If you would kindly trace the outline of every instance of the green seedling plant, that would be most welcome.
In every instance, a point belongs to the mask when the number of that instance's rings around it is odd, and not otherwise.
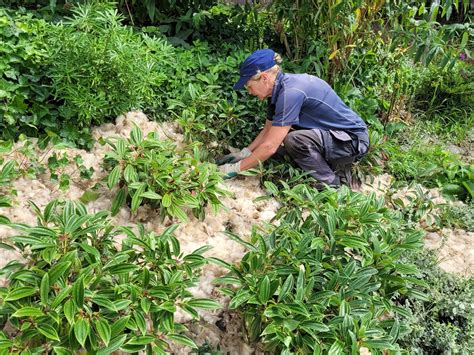
[[[368,196],[342,188],[338,191],[330,189],[320,192],[302,184],[293,187],[285,186],[280,190],[270,181],[265,185],[271,194],[278,197],[282,205],[275,217],[280,225],[261,230],[254,229],[248,242],[229,232],[230,237],[244,245],[249,250],[239,264],[229,266],[229,274],[214,281],[219,284],[229,284],[235,286],[222,288],[221,292],[231,297],[229,308],[239,310],[243,315],[245,330],[249,341],[260,342],[266,352],[287,354],[333,354],[358,353],[361,347],[367,348],[374,354],[380,354],[387,350],[400,350],[396,343],[399,335],[410,331],[393,316],[397,314],[409,314],[408,310],[395,304],[392,299],[398,295],[406,295],[426,299],[422,291],[425,284],[417,278],[418,269],[413,265],[398,260],[408,250],[418,251],[421,247],[423,232],[411,228],[404,223],[401,215],[386,208],[383,199],[377,199],[374,194]]]
[[[441,209],[446,206],[443,204],[435,204],[432,199],[432,196],[423,189],[420,184],[411,183],[407,188],[403,198],[395,194],[399,191],[396,187],[391,188],[385,195],[388,204],[402,215],[407,224],[414,227],[421,224],[424,228],[431,229],[436,229],[442,226],[443,223],[440,217]]]
[[[68,190],[71,180],[80,185],[85,180],[90,180],[94,172],[92,167],[86,167],[83,163],[82,157],[78,154],[72,157],[67,151],[61,152],[63,149],[68,147],[68,145],[48,138],[39,141],[35,143],[21,134],[18,141],[14,148],[11,141],[1,142],[0,155],[0,164],[3,161],[11,161],[16,167],[16,173],[15,178],[22,176],[26,176],[30,178],[35,178],[39,175],[49,173],[49,178],[56,183],[58,188],[62,190]]]
[[[181,254],[179,242],[173,234],[177,226],[171,226],[159,235],[146,231],[141,224],[136,232],[128,227],[113,227],[107,210],[89,215],[84,204],[77,202],[52,200],[42,211],[32,201],[30,203],[37,216],[37,225],[32,226],[12,223],[4,218],[1,222],[17,230],[19,234],[10,238],[0,246],[21,253],[22,259],[11,261],[0,270],[0,274],[8,280],[8,286],[0,287],[0,323],[4,326],[7,322],[10,330],[0,331],[0,353],[42,354],[46,353],[65,354],[74,354],[85,351],[96,354],[109,354],[117,350],[128,352],[144,351],[148,354],[164,354],[170,343],[174,342],[197,348],[196,343],[181,333],[186,330],[185,326],[174,322],[174,314],[179,308],[197,318],[196,308],[215,309],[220,306],[210,299],[194,298],[187,289],[195,285],[201,268],[208,261],[201,255],[207,248],[201,248],[188,255]],[[116,239],[119,234],[125,237],[120,240]]]
[[[108,187],[112,189],[118,184],[119,188],[112,203],[112,214],[116,214],[122,205],[124,205],[129,197],[131,211],[135,212],[139,206],[146,203],[159,210],[162,217],[175,217],[183,221],[189,220],[184,208],[190,208],[195,216],[203,219],[205,215],[205,207],[208,203],[216,213],[222,205],[219,198],[230,194],[218,185],[223,181],[221,175],[216,169],[216,165],[201,161],[200,152],[197,145],[187,146],[184,150],[178,151],[175,143],[170,140],[160,140],[157,134],[152,132],[145,139],[139,127],[135,126],[132,130],[129,139],[118,138],[115,142],[108,142],[113,150],[107,153],[104,161],[110,171],[106,178]]]

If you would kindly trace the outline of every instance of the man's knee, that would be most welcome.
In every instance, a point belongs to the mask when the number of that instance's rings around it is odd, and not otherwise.
[[[301,142],[298,138],[297,131],[293,131],[288,133],[283,142],[286,151],[291,154],[294,151],[301,147]]]
[[[321,133],[317,130],[297,130],[288,133],[283,142],[284,145],[288,153],[291,157],[295,153],[297,153],[305,155],[310,154],[315,151],[322,153],[322,140]]]

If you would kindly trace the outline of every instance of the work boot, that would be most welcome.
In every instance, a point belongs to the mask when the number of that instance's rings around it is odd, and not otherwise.
[[[351,170],[352,166],[352,163],[347,163],[345,164],[337,165],[335,171],[336,176],[338,176],[341,184],[344,185],[349,186],[347,187],[352,188],[352,174]]]
[[[339,177],[337,175],[334,180],[329,184],[324,183],[316,180],[315,182],[310,185],[315,188],[320,192],[325,190],[328,188],[332,188],[337,189],[341,186],[341,182]]]

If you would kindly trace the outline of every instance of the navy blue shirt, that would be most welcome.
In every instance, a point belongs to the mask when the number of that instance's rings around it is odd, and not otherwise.
[[[284,74],[280,71],[277,75],[273,90],[272,95],[268,100],[268,113],[267,118],[272,121],[272,126],[292,126],[296,129],[312,129],[316,128],[326,130],[342,130],[356,132],[366,131],[367,127],[363,120],[345,104],[332,88],[323,80],[315,76],[304,74]]]

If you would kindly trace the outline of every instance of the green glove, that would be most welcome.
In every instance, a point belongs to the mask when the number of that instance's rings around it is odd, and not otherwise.
[[[240,161],[234,164],[225,164],[218,167],[220,172],[225,174],[224,179],[229,179],[237,176],[240,171],[241,171],[240,166]]]
[[[224,156],[219,159],[215,160],[217,165],[227,164],[231,164],[236,163],[251,155],[252,153],[248,148],[244,148],[240,151],[235,153],[231,153]]]

